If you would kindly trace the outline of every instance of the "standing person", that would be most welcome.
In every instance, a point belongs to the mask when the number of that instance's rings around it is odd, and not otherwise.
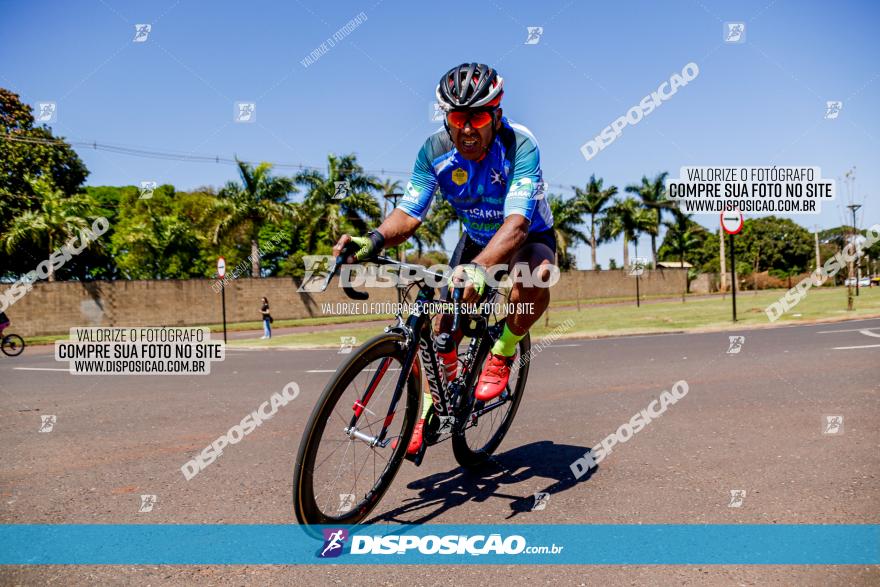
[[[4,311],[0,311],[0,338],[3,334],[3,330],[9,326],[11,322],[7,316]]]
[[[270,308],[268,300],[266,297],[262,297],[262,303],[261,312],[263,321],[264,329],[264,336],[260,339],[271,339],[271,324],[273,320],[270,313]]]

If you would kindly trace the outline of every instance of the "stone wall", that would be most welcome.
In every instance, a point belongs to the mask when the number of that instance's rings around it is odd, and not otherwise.
[[[27,336],[66,333],[72,326],[173,326],[217,324],[222,322],[221,294],[215,291],[213,280],[195,280],[116,281],[35,283],[33,289],[5,310],[13,324],[8,331]],[[278,277],[261,279],[241,278],[227,282],[226,291],[226,311],[228,323],[260,320],[261,296],[269,299],[272,315],[276,320],[325,316],[320,304],[350,301],[335,283],[325,293],[315,294],[297,292],[300,279]],[[560,280],[551,290],[552,300],[571,300],[631,296],[635,295],[635,279],[621,270],[573,271],[562,274]],[[639,280],[642,295],[679,294],[684,287],[685,271],[674,269],[646,271]],[[394,288],[372,288],[369,302],[397,302],[397,294]],[[0,284],[0,291],[5,292],[10,286]]]

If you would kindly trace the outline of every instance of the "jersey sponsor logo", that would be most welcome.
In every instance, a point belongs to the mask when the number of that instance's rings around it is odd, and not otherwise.
[[[406,193],[403,198],[403,201],[410,202],[418,202],[420,197],[420,192],[410,181],[406,188]]]
[[[470,235],[476,239],[477,235],[473,234],[476,232],[492,232],[493,234],[500,228],[501,224],[500,222],[465,222],[465,225],[468,230],[469,235]]]
[[[517,180],[511,185],[511,189],[508,193],[508,198],[515,199],[530,199],[534,190],[532,180],[526,176]]]
[[[468,172],[461,168],[457,168],[452,172],[451,176],[452,180],[455,184],[460,186],[466,184],[468,177]]]

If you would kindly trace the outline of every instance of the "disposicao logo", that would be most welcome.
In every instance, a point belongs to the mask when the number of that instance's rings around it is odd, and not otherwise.
[[[343,552],[344,545],[349,536],[348,531],[344,529],[323,529],[324,543],[316,555],[320,558],[334,558],[340,556]]]

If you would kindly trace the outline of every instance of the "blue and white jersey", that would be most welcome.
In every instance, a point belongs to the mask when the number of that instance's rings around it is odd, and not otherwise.
[[[451,203],[470,238],[485,247],[509,215],[520,214],[530,221],[529,232],[545,231],[553,226],[553,218],[546,199],[537,141],[528,129],[503,117],[502,126],[485,157],[479,161],[470,161],[460,155],[443,127],[428,138],[420,150],[403,198],[397,207],[412,217],[422,220],[429,211],[434,193],[438,186],[442,196]]]

